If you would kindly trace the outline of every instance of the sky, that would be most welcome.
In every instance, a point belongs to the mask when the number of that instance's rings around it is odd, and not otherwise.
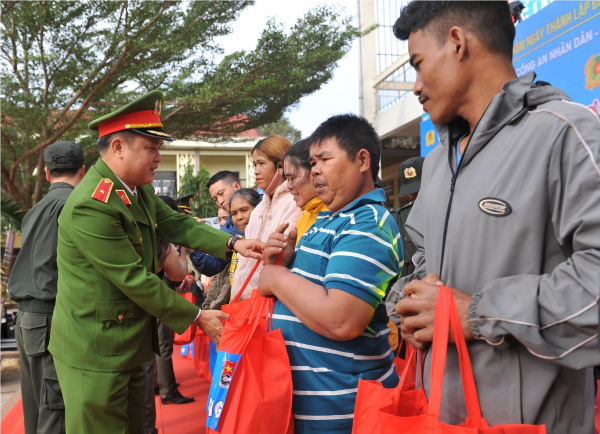
[[[334,114],[349,113],[359,114],[359,41],[355,40],[352,48],[348,54],[338,62],[338,66],[334,73],[333,78],[316,92],[301,99],[297,107],[291,109],[287,114],[291,124],[302,132],[302,136],[306,137],[317,128],[319,124]],[[304,13],[320,4],[336,4],[344,7],[346,15],[356,17],[355,25],[358,26],[357,7],[357,0],[349,0],[333,1],[327,0],[257,0],[255,4],[244,10],[235,24],[236,30],[231,34],[217,39],[227,54],[239,50],[249,50],[253,49],[269,17],[274,17],[278,22],[285,23],[287,28],[291,27]]]

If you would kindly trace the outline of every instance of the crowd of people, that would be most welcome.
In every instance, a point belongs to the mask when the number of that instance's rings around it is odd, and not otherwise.
[[[437,296],[442,285],[452,289],[468,348],[483,417],[490,424],[545,424],[548,433],[594,433],[594,366],[600,365],[598,341],[598,303],[600,296],[600,122],[597,116],[545,82],[534,82],[535,74],[517,77],[511,63],[514,28],[507,2],[414,2],[408,3],[394,27],[395,36],[409,43],[410,62],[418,74],[414,91],[439,131],[440,143],[427,158],[408,159],[400,168],[401,189],[412,201],[400,210],[387,210],[384,190],[377,187],[382,148],[375,128],[365,118],[350,114],[330,116],[307,138],[295,143],[275,134],[259,141],[251,150],[256,184],[245,189],[232,171],[213,174],[206,188],[219,208],[220,231],[182,212],[171,197],[156,196],[151,185],[163,141],[172,140],[159,120],[164,95],[156,90],[89,124],[99,131],[100,158],[85,175],[82,148],[71,142],[55,143],[43,152],[51,191],[24,218],[23,245],[8,286],[19,307],[15,332],[20,349],[26,432],[154,433],[154,395],[159,392],[163,403],[183,404],[194,399],[179,394],[172,366],[173,336],[194,323],[218,344],[226,315],[221,308],[239,294],[258,260],[258,267],[239,298],[248,298],[254,288],[275,300],[271,326],[282,331],[292,372],[295,433],[351,433],[359,379],[375,380],[387,388],[396,388],[400,379],[393,360],[409,346],[419,350],[424,364],[416,385],[430,395],[431,348]],[[440,415],[443,422],[458,425],[467,417],[456,348],[449,344]],[[205,289],[189,273],[188,259],[199,273],[213,277]],[[197,293],[196,307],[179,296],[183,290]]]

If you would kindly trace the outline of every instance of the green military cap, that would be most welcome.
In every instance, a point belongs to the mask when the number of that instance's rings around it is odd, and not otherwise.
[[[47,146],[44,150],[44,159],[46,166],[49,170],[64,170],[80,168],[84,163],[84,152],[82,147],[71,141],[61,141]]]
[[[413,157],[403,162],[399,170],[399,177],[401,184],[399,194],[403,196],[416,193],[420,190],[420,186],[421,180],[423,163],[426,158],[420,157]]]
[[[175,198],[175,201],[180,212],[187,214],[191,214],[192,213],[191,208],[191,202],[194,197],[196,197],[196,195],[192,193],[181,197]]]
[[[94,120],[89,125],[90,130],[99,130],[99,137],[103,137],[118,131],[132,131],[146,136],[158,138],[169,141],[174,140],[171,136],[163,130],[163,125],[160,119],[161,110],[164,103],[164,95],[162,91],[154,90],[138,98],[132,102],[111,113]]]

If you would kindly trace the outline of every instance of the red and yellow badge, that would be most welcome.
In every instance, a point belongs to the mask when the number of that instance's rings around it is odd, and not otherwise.
[[[131,205],[131,203],[125,191],[123,190],[116,190],[116,192],[125,205]]]
[[[404,172],[404,175],[406,179],[413,178],[417,176],[417,172],[416,171],[413,167],[408,167],[410,168],[406,168]]]
[[[434,144],[435,140],[435,132],[432,130],[431,130],[426,133],[426,146],[430,146]]]
[[[585,70],[586,80],[585,88],[591,90],[599,86],[600,86],[600,54],[596,55],[592,55],[589,59],[585,66]]]
[[[110,179],[104,178],[100,182],[91,197],[106,204],[108,202],[114,183]]]

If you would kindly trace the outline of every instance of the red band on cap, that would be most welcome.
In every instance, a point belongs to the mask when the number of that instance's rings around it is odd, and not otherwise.
[[[163,128],[159,115],[155,114],[153,110],[146,110],[142,111],[120,115],[98,124],[99,138],[118,131],[136,128]]]

